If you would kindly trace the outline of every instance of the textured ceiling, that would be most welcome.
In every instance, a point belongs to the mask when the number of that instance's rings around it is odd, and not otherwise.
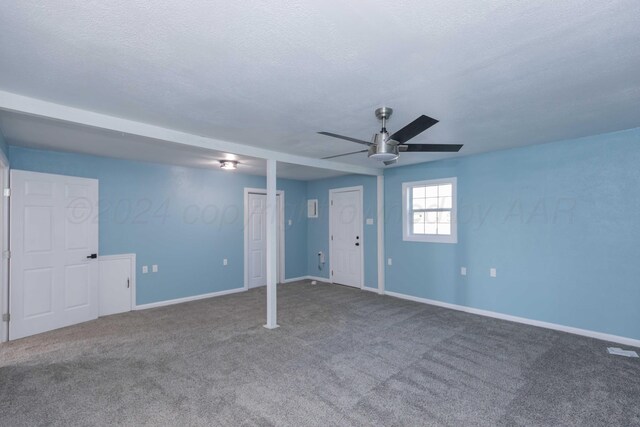
[[[581,136],[640,126],[640,1],[480,1],[476,0],[367,2],[361,1],[256,1],[230,2],[194,1],[156,2],[124,0],[47,2],[25,0],[0,5],[0,89],[53,102],[202,135],[318,158],[358,149],[359,145],[314,134],[322,129],[368,140],[378,126],[372,111],[381,104],[395,108],[389,127],[392,132],[422,113],[441,121],[413,142],[463,143],[462,155]],[[441,154],[402,154],[400,165],[450,156]],[[351,155],[339,161],[372,166],[365,155]],[[29,138],[19,135],[7,135],[11,144]],[[83,146],[79,139],[68,143]]]

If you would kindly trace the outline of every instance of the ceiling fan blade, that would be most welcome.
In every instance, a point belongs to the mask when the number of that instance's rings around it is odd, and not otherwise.
[[[368,151],[368,149],[364,149],[366,150],[360,150],[358,151],[341,154],[325,157],[321,158],[324,159],[330,159],[338,157],[345,156],[353,154],[363,153]]]
[[[398,146],[399,152],[457,152],[461,149],[463,145],[459,144],[402,144]]]
[[[397,158],[392,160],[387,161],[383,161],[384,165],[387,166],[392,165],[390,164],[395,164],[397,162]]]
[[[416,119],[412,122],[401,129],[397,131],[391,135],[390,139],[397,141],[401,144],[405,143],[409,140],[421,133],[430,127],[438,123],[438,120],[432,118],[425,115],[422,115]]]
[[[318,134],[320,134],[328,136],[345,140],[361,144],[367,145],[367,146],[371,145],[371,143],[366,141],[341,135],[322,131],[324,132],[318,132]]]

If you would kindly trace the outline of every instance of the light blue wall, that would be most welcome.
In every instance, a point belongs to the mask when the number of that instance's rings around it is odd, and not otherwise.
[[[364,225],[364,254],[365,286],[377,288],[377,210],[376,206],[377,182],[374,176],[348,175],[334,178],[310,181],[307,184],[307,199],[318,199],[319,207],[318,218],[308,218],[307,223],[307,244],[308,274],[317,277],[329,278],[329,189],[357,186],[363,186],[363,210],[365,222],[367,218],[374,218],[374,225]],[[318,251],[326,253],[326,264],[322,270],[318,270]]]
[[[393,258],[393,265],[386,267],[386,290],[611,334],[640,339],[640,128],[628,131],[387,170],[385,176],[386,227],[385,232],[386,256]],[[443,244],[408,242],[402,241],[401,214],[401,186],[402,182],[456,176],[458,180],[458,244]],[[497,278],[489,278],[489,267],[497,267]],[[468,267],[468,276],[461,277],[460,266]]]
[[[245,187],[265,188],[265,178],[216,170],[196,169],[66,153],[10,147],[10,158],[14,169],[79,176],[99,179],[100,205],[100,254],[136,253],[138,266],[137,285],[137,303],[142,304],[243,287],[243,192]],[[307,275],[306,254],[306,183],[302,181],[278,180],[278,189],[285,190],[286,218],[294,223],[286,228],[286,278]],[[141,265],[159,264],[159,273],[141,274]],[[224,268],[222,258],[228,258],[230,264]]]
[[[393,265],[386,267],[386,290],[570,326],[640,339],[640,262],[640,220],[640,128],[628,131],[385,170],[386,228],[386,256],[393,259]],[[97,157],[9,147],[12,168],[97,178],[101,181],[100,254],[136,252],[139,266],[159,263],[160,273],[138,274],[138,303],[141,304],[240,287],[243,282],[242,217],[243,187],[265,187],[264,177],[136,162]],[[328,189],[363,185],[365,218],[374,218],[374,225],[364,225],[365,285],[377,287],[376,177],[351,175],[308,182],[279,179],[277,188],[285,190],[286,218],[294,223],[286,231],[286,278],[313,275],[328,278]],[[458,177],[458,244],[433,244],[402,241],[401,216],[401,186],[403,182],[454,176]],[[306,219],[306,199],[319,198],[319,219]],[[317,251],[327,253],[327,264],[321,272],[317,269]],[[499,277],[489,278],[488,269],[496,266]],[[151,211],[135,218],[150,201]],[[466,278],[459,275],[461,265],[469,268]],[[229,267],[222,267],[223,257],[229,258]]]

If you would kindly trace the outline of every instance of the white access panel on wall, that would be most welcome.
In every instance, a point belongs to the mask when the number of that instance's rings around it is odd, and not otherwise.
[[[100,268],[99,279],[99,316],[103,316],[125,312],[132,310],[135,305],[135,277],[136,267],[135,254],[117,255],[101,256],[99,263]]]
[[[10,266],[10,306],[9,339],[15,339],[97,318],[98,312],[98,180],[16,170],[11,170],[10,227]]]

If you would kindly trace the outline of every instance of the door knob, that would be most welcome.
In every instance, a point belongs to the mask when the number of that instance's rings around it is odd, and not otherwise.
[[[88,259],[95,259],[97,258],[97,254],[93,253],[95,254],[92,254],[86,257]]]

